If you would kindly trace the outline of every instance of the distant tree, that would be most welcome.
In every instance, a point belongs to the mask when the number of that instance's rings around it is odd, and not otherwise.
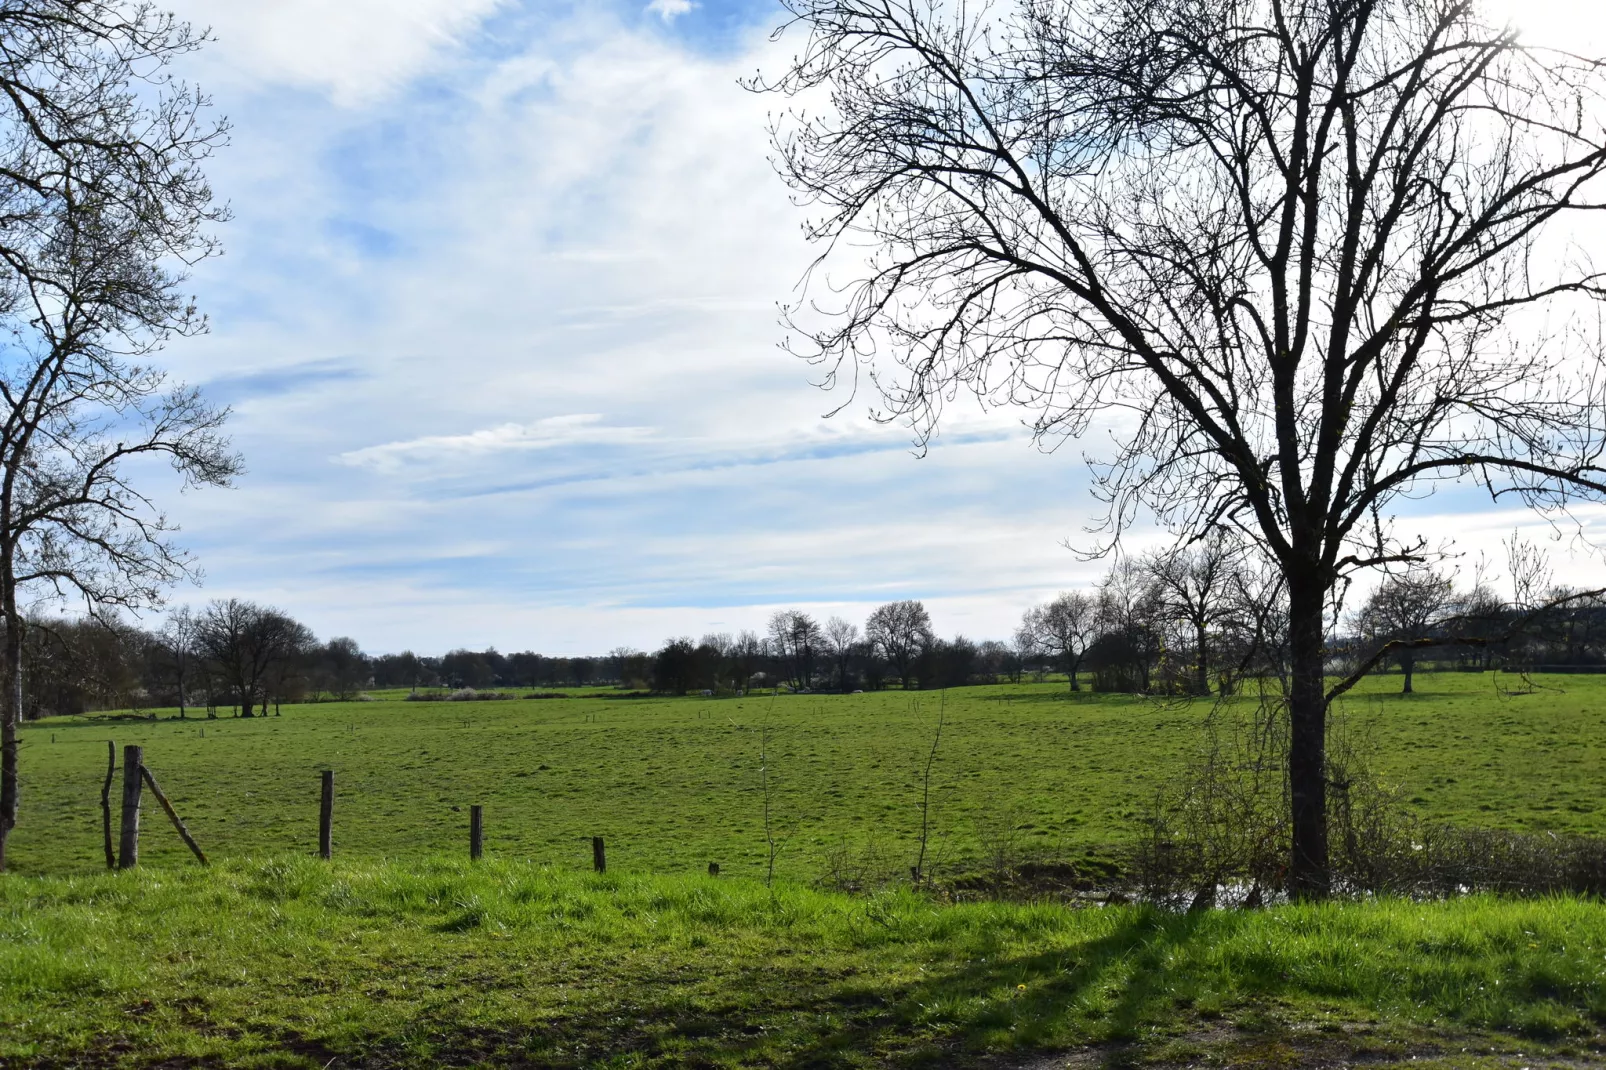
[[[1152,585],[1154,603],[1159,616],[1186,627],[1193,650],[1192,692],[1198,695],[1208,695],[1210,691],[1210,649],[1214,630],[1228,622],[1233,614],[1234,573],[1242,556],[1238,546],[1223,536],[1217,535],[1196,544],[1186,545],[1146,556],[1143,560]]]
[[[318,682],[320,687],[341,701],[348,701],[356,697],[371,677],[370,662],[354,638],[338,637],[330,640],[319,650],[311,653],[318,666]]]
[[[590,658],[579,657],[569,658],[569,675],[576,687],[584,687],[591,681],[593,674],[593,663]]]
[[[265,716],[270,699],[273,704],[275,715],[280,715],[282,703],[305,701],[310,676],[321,668],[327,675],[330,671],[326,664],[327,650],[320,647],[311,630],[281,614],[277,625],[284,629],[279,635],[280,653],[270,663],[262,675],[261,708]],[[357,689],[339,690],[349,685],[348,679],[335,680],[326,675],[325,679],[337,696],[354,696]],[[342,644],[348,643],[355,649],[355,640],[345,639]]]
[[[825,643],[825,638],[818,623],[806,613],[797,609],[788,609],[775,612],[769,621],[768,638],[771,648],[795,688],[811,688],[814,667]]]
[[[904,689],[909,689],[920,654],[934,639],[930,616],[921,601],[903,600],[885,604],[876,608],[868,617],[865,628],[866,638],[893,668]]]
[[[424,661],[409,650],[399,654],[381,655],[373,660],[373,671],[376,686],[383,688],[404,686],[414,690],[421,685],[428,685],[427,672]]]
[[[264,715],[271,692],[271,682],[281,682],[288,664],[302,655],[311,640],[311,632],[280,611],[243,600],[231,598],[212,602],[200,613],[197,623],[198,646],[216,667],[219,676],[238,698],[243,717],[252,717],[254,705],[260,696]]]
[[[1477,640],[1476,644],[1460,648],[1464,656],[1475,660],[1476,667],[1485,671],[1491,669],[1495,654],[1506,645],[1505,637],[1512,629],[1515,622],[1511,607],[1486,583],[1478,582],[1460,598],[1459,614],[1461,618],[1458,630],[1461,635]]]
[[[1384,579],[1367,599],[1359,615],[1360,628],[1375,647],[1392,640],[1415,640],[1429,638],[1454,610],[1455,596],[1452,577],[1430,569],[1418,569]],[[1412,693],[1417,651],[1409,646],[1399,649],[1396,656],[1403,675],[1402,693]]]
[[[201,656],[198,647],[198,622],[194,613],[188,606],[181,606],[169,613],[162,627],[154,637],[155,669],[159,680],[173,687],[181,719],[186,718],[190,684],[194,681]]]
[[[695,686],[697,671],[697,647],[688,636],[669,640],[653,657],[652,672],[653,690],[678,695],[684,695]]]
[[[1161,650],[1161,639],[1155,594],[1146,569],[1133,559],[1125,558],[1113,565],[1099,583],[1096,599],[1096,629],[1099,636],[1086,652],[1086,660],[1094,671],[1095,688],[1104,691],[1148,692],[1152,690],[1152,675]]]
[[[495,651],[481,652],[459,648],[449,652],[441,658],[441,669],[446,685],[455,688],[487,689],[497,682],[498,677],[488,655]]]
[[[837,687],[844,692],[852,690],[852,662],[859,648],[859,628],[840,616],[833,616],[827,620],[823,630],[824,645],[834,667]]]
[[[1018,682],[1019,668],[1019,657],[1014,646],[997,640],[985,640],[977,646],[977,671],[986,678],[987,682],[996,683],[1002,678]]]
[[[729,674],[733,687],[739,691],[746,691],[749,687],[754,673],[758,671],[758,667],[762,654],[762,642],[756,633],[745,629],[733,639],[726,653]]]
[[[975,643],[961,635],[949,640],[935,638],[923,647],[917,661],[919,686],[923,689],[939,689],[963,686],[971,682],[979,651]]]
[[[124,622],[96,620],[91,618],[63,620],[35,618],[30,621],[23,665],[30,683],[24,715],[31,718],[46,715],[79,713],[95,709],[137,709],[144,703],[143,672],[149,636]]]
[[[543,659],[541,655],[529,651],[510,654],[507,659],[507,667],[510,677],[510,682],[519,687],[535,687],[540,685],[543,679]]]
[[[1070,690],[1079,691],[1078,677],[1088,650],[1097,636],[1098,617],[1096,600],[1083,592],[1064,592],[1049,602],[1027,609],[1016,634],[1017,645],[1023,651],[1039,653],[1052,659],[1068,676]]]
[[[605,662],[613,667],[613,674],[622,687],[637,688],[649,686],[653,673],[653,656],[630,647],[617,647],[607,655]]]

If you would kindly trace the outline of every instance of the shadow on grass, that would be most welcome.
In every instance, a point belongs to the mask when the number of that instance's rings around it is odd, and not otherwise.
[[[415,1035],[430,1038],[427,1057],[402,1037],[375,1038],[334,1065],[393,1066],[414,1065],[564,1067],[607,1065],[712,1067],[736,1064],[804,1068],[973,1063],[997,1049],[1031,1049],[1091,1041],[1131,1041],[1179,1007],[1174,977],[1167,975],[1167,957],[1197,937],[1199,917],[1141,914],[1109,935],[1068,949],[1023,956],[980,958],[962,967],[896,986],[868,978],[859,983],[852,971],[813,966],[806,957],[726,974],[711,991],[698,991],[703,978],[672,970],[656,976],[638,976],[602,1005],[545,1019],[539,1026],[469,1025],[443,1014],[415,1022]]]

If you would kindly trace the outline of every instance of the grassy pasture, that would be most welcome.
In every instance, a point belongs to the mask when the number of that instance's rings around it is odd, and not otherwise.
[[[92,877],[0,879],[0,1066],[432,1067],[436,1066],[629,1067],[968,1065],[976,1053],[1094,1045],[1076,1065],[1216,1065],[1283,1070],[1300,1065],[1595,1066],[1606,1007],[1606,907],[1574,901],[1367,902],[1174,916],[1137,908],[1084,909],[992,903],[941,906],[906,890],[861,897],[707,876],[576,873],[509,862],[323,863],[284,857]],[[1006,1056],[992,1068],[1034,1065]]]
[[[1208,705],[1068,692],[1061,683],[959,689],[946,693],[655,699],[583,698],[466,703],[409,703],[392,693],[375,701],[286,706],[282,717],[177,721],[90,716],[33,723],[23,729],[23,811],[11,847],[15,870],[27,874],[86,874],[101,867],[98,801],[107,738],[146,746],[146,762],[213,857],[314,851],[319,769],[336,769],[336,851],[341,858],[396,859],[465,852],[469,804],[485,804],[489,854],[572,869],[589,866],[589,836],[607,837],[610,867],[631,872],[701,872],[711,860],[736,877],[761,875],[766,857],[759,778],[760,726],[768,718],[778,874],[809,881],[836,867],[906,873],[919,824],[919,778],[940,704],[947,721],[932,777],[933,859],[950,872],[984,870],[994,852],[1095,863],[1132,835],[1133,819],[1197,744]],[[1424,814],[1469,825],[1606,834],[1606,676],[1545,676],[1534,694],[1509,695],[1518,679],[1498,674],[1419,674],[1417,695],[1398,696],[1398,676],[1376,676],[1345,702],[1339,721]],[[154,807],[145,813],[144,859],[156,865],[185,865],[189,856]]]

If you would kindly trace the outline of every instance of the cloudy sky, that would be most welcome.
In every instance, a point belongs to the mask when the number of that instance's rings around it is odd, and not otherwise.
[[[766,161],[765,115],[777,102],[744,93],[736,80],[788,53],[767,39],[778,12],[772,0],[181,0],[179,14],[214,30],[218,41],[184,71],[209,91],[234,132],[210,173],[235,215],[222,231],[228,254],[199,268],[192,282],[214,330],[168,351],[172,369],[234,407],[232,433],[250,468],[237,489],[175,496],[167,506],[205,570],[205,587],[175,592],[180,601],[235,595],[281,605],[324,635],[351,634],[372,652],[485,645],[566,653],[658,644],[665,636],[754,627],[783,604],[858,617],[878,601],[923,597],[944,633],[1007,636],[1025,605],[1097,575],[1068,549],[1095,512],[1075,445],[1051,455],[1034,449],[1014,414],[962,411],[926,457],[913,456],[907,430],[872,424],[862,402],[824,419],[841,398],[811,388],[808,367],[778,350],[777,304],[788,299],[808,256],[795,211]],[[1425,529],[1456,532],[1469,550],[1492,545],[1519,518],[1453,495],[1422,510]]]

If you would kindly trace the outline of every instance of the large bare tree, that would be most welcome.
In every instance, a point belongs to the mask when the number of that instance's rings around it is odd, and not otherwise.
[[[789,68],[756,85],[800,98],[774,129],[780,170],[814,215],[809,232],[824,248],[794,322],[798,348],[834,382],[870,366],[888,418],[907,418],[926,437],[958,389],[1028,408],[1044,444],[1099,426],[1113,437],[1093,468],[1115,532],[1146,509],[1184,538],[1237,527],[1264,547],[1284,579],[1290,652],[1291,891],[1306,896],[1328,891],[1323,630],[1347,575],[1424,557],[1424,545],[1390,518],[1400,495],[1459,480],[1549,511],[1604,494],[1601,362],[1592,328],[1603,281],[1567,223],[1599,207],[1598,180],[1606,163],[1601,68],[1594,60],[1531,47],[1468,0],[1002,0],[988,5],[902,0],[785,0],[800,46]]]
[[[17,726],[23,707],[22,657],[28,600],[67,599],[93,615],[151,605],[167,585],[190,572],[191,562],[171,540],[172,527],[137,479],[149,479],[148,461],[166,461],[186,485],[226,484],[239,467],[219,429],[225,416],[193,390],[172,384],[148,361],[167,340],[205,326],[180,288],[182,265],[215,251],[206,225],[220,217],[200,167],[223,133],[203,120],[206,99],[171,76],[169,62],[199,46],[201,36],[150,5],[119,0],[0,0],[0,333],[0,596],[0,675],[0,863],[18,812]]]

